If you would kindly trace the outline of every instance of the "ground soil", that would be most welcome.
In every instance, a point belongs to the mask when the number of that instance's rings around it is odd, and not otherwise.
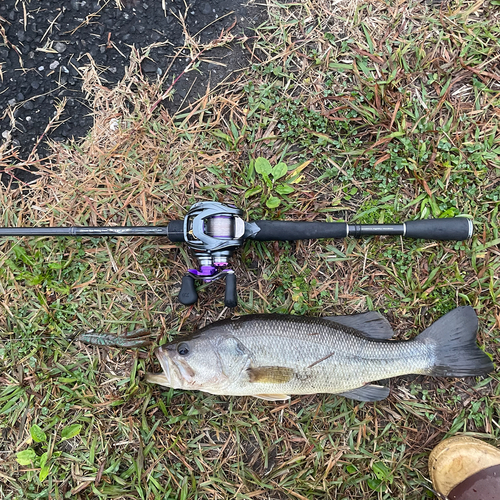
[[[122,78],[129,59],[132,46],[139,49],[155,44],[166,43],[152,49],[140,68],[148,78],[156,78],[169,72],[164,84],[170,85],[183,71],[189,63],[188,52],[174,58],[180,47],[184,46],[184,32],[179,18],[183,18],[189,34],[206,43],[219,37],[221,31],[231,29],[233,34],[252,36],[252,29],[265,17],[265,6],[233,0],[121,0],[121,9],[117,7],[118,0],[22,0],[1,0],[0,5],[0,144],[8,142],[15,147],[20,160],[26,160],[43,135],[43,139],[37,149],[38,156],[43,156],[48,151],[43,141],[47,138],[58,141],[83,137],[94,121],[82,90],[83,67],[92,59],[100,69],[103,82],[111,87]],[[246,47],[242,43],[234,42],[230,46],[210,51],[210,61],[200,63],[199,70],[186,73],[176,82],[173,100],[163,104],[174,112],[204,94],[208,83],[211,88],[248,63]],[[68,99],[58,127],[43,134],[55,112],[55,105],[64,98]],[[5,173],[1,180],[9,182]]]

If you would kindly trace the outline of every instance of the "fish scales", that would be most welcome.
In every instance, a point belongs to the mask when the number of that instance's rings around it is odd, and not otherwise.
[[[225,394],[244,395],[250,392],[275,394],[280,393],[303,394],[344,392],[361,386],[369,382],[401,375],[408,373],[409,363],[413,373],[427,373],[433,364],[434,357],[432,346],[411,342],[383,342],[370,339],[347,327],[323,319],[296,317],[276,317],[272,324],[264,317],[238,323],[231,321],[219,326],[226,334],[234,337],[245,346],[252,366],[282,366],[293,370],[293,375],[287,383],[251,382],[244,373],[225,388]]]

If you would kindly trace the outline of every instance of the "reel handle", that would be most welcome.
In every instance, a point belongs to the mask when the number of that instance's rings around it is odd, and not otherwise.
[[[237,306],[237,297],[236,276],[233,270],[226,273],[225,294],[225,298],[224,302],[226,307],[233,308]]]
[[[191,305],[197,302],[198,298],[198,294],[196,290],[195,279],[189,274],[185,274],[182,279],[181,288],[178,296],[179,302],[185,305]]]
[[[191,305],[197,302],[198,298],[198,294],[196,289],[195,278],[189,273],[183,276],[181,287],[178,297],[180,303],[184,305]],[[230,270],[225,272],[225,297],[224,302],[226,307],[233,308],[237,306],[237,296],[236,277],[234,271]]]

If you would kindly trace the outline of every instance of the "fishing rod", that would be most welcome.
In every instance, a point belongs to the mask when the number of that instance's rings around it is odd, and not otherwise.
[[[67,236],[71,237],[140,236],[166,237],[173,242],[185,242],[194,253],[199,265],[198,269],[189,269],[183,277],[178,299],[184,305],[194,304],[198,298],[195,280],[201,280],[208,283],[225,277],[225,305],[232,308],[237,306],[236,275],[229,267],[229,260],[233,252],[247,240],[264,241],[289,241],[326,238],[333,239],[379,235],[402,236],[408,238],[447,241],[459,241],[471,238],[473,231],[472,220],[460,217],[408,221],[398,224],[350,224],[343,222],[317,222],[260,220],[244,222],[242,209],[216,202],[199,202],[192,206],[183,220],[174,220],[164,226],[76,227],[18,228],[0,228],[0,236]]]

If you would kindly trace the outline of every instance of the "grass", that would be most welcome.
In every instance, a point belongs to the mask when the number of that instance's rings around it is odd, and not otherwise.
[[[71,341],[72,334],[91,329],[120,333],[141,327],[151,328],[159,343],[230,314],[283,312],[316,316],[379,310],[388,316],[399,340],[410,338],[457,305],[472,305],[480,318],[478,342],[499,364],[499,273],[500,135],[498,130],[500,13],[495,3],[454,0],[440,10],[416,3],[348,2],[333,4],[314,1],[286,4],[268,2],[269,20],[256,31],[249,70],[173,117],[157,104],[176,88],[142,80],[137,69],[142,54],[135,53],[125,80],[112,91],[100,85],[96,69],[89,66],[84,84],[94,110],[95,127],[83,142],[53,145],[53,155],[43,164],[33,155],[23,166],[43,165],[42,177],[35,185],[0,190],[1,222],[4,226],[162,224],[182,217],[193,202],[209,199],[232,203],[246,210],[249,219],[334,220],[367,223],[459,215],[473,217],[476,233],[471,241],[455,243],[373,237],[361,240],[248,243],[233,258],[239,286],[239,307],[234,313],[223,308],[223,289],[219,283],[201,292],[197,306],[186,308],[176,301],[181,277],[193,260],[185,249],[163,240],[5,238],[0,243],[0,458],[0,496],[5,499],[75,498],[130,499],[252,498],[413,499],[433,498],[426,465],[429,452],[444,437],[465,433],[499,444],[499,376],[462,380],[407,377],[391,381],[391,397],[371,405],[329,395],[297,397],[286,404],[160,389],[141,382],[143,373],[156,365],[151,352],[88,347]],[[294,190],[283,194],[255,168],[257,158],[287,165],[288,173],[279,180]],[[1,169],[11,172],[14,162],[4,147]],[[210,50],[188,40],[193,55]]]

